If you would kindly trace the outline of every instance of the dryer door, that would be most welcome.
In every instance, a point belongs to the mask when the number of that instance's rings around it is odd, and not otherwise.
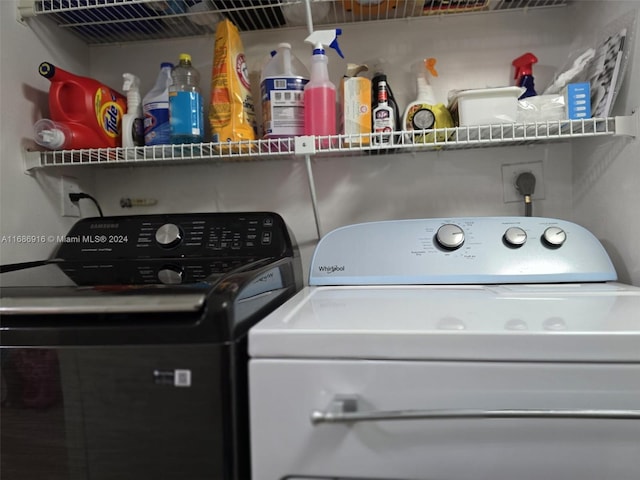
[[[293,479],[344,480],[420,480],[443,479],[468,480],[538,480],[542,478],[570,480],[637,480],[640,475],[640,364],[611,364],[411,361],[258,359],[250,361],[250,383],[253,480]]]

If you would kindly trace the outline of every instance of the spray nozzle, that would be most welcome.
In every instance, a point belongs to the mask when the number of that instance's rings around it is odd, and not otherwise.
[[[124,73],[123,76],[124,81],[123,88],[124,91],[127,92],[131,90],[135,90],[139,89],[140,82],[139,78],[135,75],[130,73]]]
[[[140,80],[136,75],[129,73],[124,73],[123,76],[124,80],[123,89],[126,93],[127,99],[127,113],[133,112],[140,107],[141,103],[141,98],[139,88],[140,84]]]
[[[411,70],[416,74],[416,79],[418,95],[418,100],[425,104],[435,105],[436,103],[435,95],[429,81],[429,76],[438,77],[438,73],[435,67],[437,61],[436,58],[430,57],[411,64]]]
[[[531,53],[528,52],[513,60],[512,64],[515,68],[515,74],[514,79],[516,80],[516,84],[519,85],[522,77],[526,75],[530,76],[533,74],[532,71],[533,64],[537,63],[538,61],[537,57]]]
[[[345,58],[340,49],[338,42],[337,37],[342,34],[342,30],[338,28],[339,29],[327,30],[319,30],[314,32],[305,39],[305,42],[315,45],[313,55],[320,54],[325,54],[324,46],[328,46],[336,51],[341,58]]]
[[[435,70],[435,65],[437,60],[434,58],[428,58],[424,60],[424,65],[428,72],[434,77],[438,77],[438,73],[436,69]]]

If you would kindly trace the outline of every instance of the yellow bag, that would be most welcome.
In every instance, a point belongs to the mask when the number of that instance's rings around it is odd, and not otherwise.
[[[256,139],[256,130],[255,111],[246,62],[242,44],[237,27],[226,18],[217,25],[216,33],[212,72],[211,97],[209,115],[213,142],[224,142]]]

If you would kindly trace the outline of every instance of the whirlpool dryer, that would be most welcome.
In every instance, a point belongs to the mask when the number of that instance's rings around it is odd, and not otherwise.
[[[640,476],[640,288],[616,283],[616,273],[602,245],[591,233],[576,224],[554,219],[526,217],[522,218],[459,218],[392,221],[348,226],[331,232],[319,242],[311,264],[310,285],[250,330],[250,382],[253,480],[541,480],[637,480]]]
[[[52,260],[3,267],[1,282],[2,403],[1,458],[3,479],[89,480],[149,479],[246,480],[249,475],[247,373],[247,329],[303,287],[298,249],[282,218],[274,213],[198,213],[186,214],[90,218],[79,221],[64,238]]]

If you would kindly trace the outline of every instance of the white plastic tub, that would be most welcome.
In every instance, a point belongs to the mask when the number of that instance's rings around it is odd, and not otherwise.
[[[526,89],[514,86],[512,87],[505,87],[482,89],[465,90],[457,93],[453,100],[454,108],[457,102],[458,117],[460,126],[483,125],[506,123],[516,123],[518,116],[518,98]]]

